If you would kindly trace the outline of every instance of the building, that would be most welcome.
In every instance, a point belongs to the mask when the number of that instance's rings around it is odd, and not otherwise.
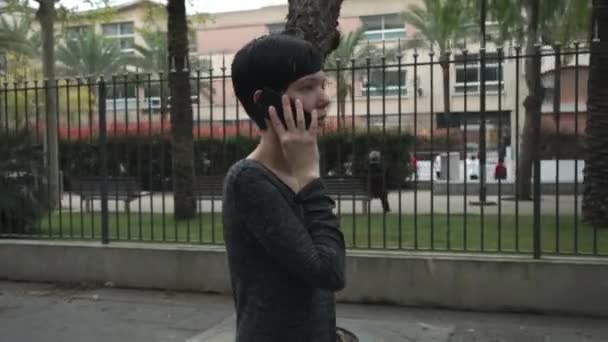
[[[465,132],[471,142],[478,141],[480,119],[484,115],[488,129],[487,137],[490,147],[496,147],[502,142],[515,141],[517,130],[513,129],[516,122],[523,126],[525,110],[521,104],[526,94],[524,71],[525,58],[518,58],[514,47],[503,48],[501,55],[496,46],[489,43],[486,51],[486,109],[482,115],[480,111],[480,87],[481,64],[479,60],[479,43],[465,41],[467,54],[460,48],[453,48],[449,71],[450,81],[449,89],[450,113],[444,113],[443,96],[443,75],[440,65],[429,66],[430,61],[437,61],[438,55],[430,56],[430,51],[417,50],[418,58],[414,57],[414,50],[405,50],[400,64],[394,59],[385,61],[385,68],[376,63],[369,72],[364,69],[354,73],[354,102],[348,95],[345,115],[366,126],[368,121],[371,127],[401,127],[417,134],[445,134],[449,130]],[[287,5],[266,7],[255,10],[221,13],[215,14],[212,20],[201,24],[197,31],[198,52],[211,60],[214,71],[213,77],[214,97],[202,102],[208,113],[223,113],[212,118],[204,115],[201,120],[240,120],[243,116],[242,108],[238,107],[228,79],[227,86],[221,75],[229,74],[231,61],[236,51],[252,39],[264,34],[279,31],[283,28],[287,11]],[[422,2],[418,0],[344,0],[339,22],[341,31],[347,33],[362,27],[366,41],[362,44],[371,44],[389,49],[401,44],[414,36],[416,29],[404,22],[400,14],[413,4]],[[562,111],[571,116],[574,109],[571,99],[573,92],[573,78],[567,71],[562,80]],[[550,74],[554,64],[554,56],[543,57],[543,71],[550,88]],[[578,97],[579,101],[577,118],[584,118],[586,95],[586,88],[580,87]],[[586,83],[588,57],[584,56],[579,60],[579,84]],[[336,69],[327,73],[332,80],[329,91],[335,101],[336,89]],[[334,105],[330,115],[338,116],[338,106]],[[546,103],[543,108],[544,113],[553,113]],[[574,121],[566,119],[561,124],[570,126]],[[343,70],[350,68],[347,60]],[[571,59],[569,68],[573,68]]]

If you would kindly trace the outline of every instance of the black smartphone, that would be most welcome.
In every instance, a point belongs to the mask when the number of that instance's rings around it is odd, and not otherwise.
[[[259,110],[263,113],[264,117],[269,118],[269,107],[272,106],[276,109],[277,115],[285,127],[287,127],[284,116],[282,102],[282,94],[271,89],[266,86],[262,91],[261,95],[258,102],[258,106]],[[305,121],[306,129],[310,129],[311,119],[311,113],[304,111],[304,117]],[[291,108],[295,120],[296,111],[296,107],[294,98],[290,98]],[[296,127],[298,122],[295,122]]]

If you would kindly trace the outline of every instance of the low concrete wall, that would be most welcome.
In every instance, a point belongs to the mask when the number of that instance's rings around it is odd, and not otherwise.
[[[523,311],[564,314],[608,316],[608,260],[589,258],[582,259],[550,258],[538,261],[522,256],[440,254],[393,252],[349,251],[347,262],[347,288],[338,294],[339,301],[363,303],[389,303],[401,305],[487,311]],[[115,243],[105,246],[98,243],[29,241],[5,240],[0,242],[0,279],[15,280],[83,283],[101,283],[110,282],[119,287],[129,287],[189,290],[231,294],[224,247]]]

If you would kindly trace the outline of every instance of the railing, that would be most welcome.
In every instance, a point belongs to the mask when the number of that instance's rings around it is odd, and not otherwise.
[[[581,213],[584,162],[581,158],[586,113],[587,51],[577,46],[561,51],[537,51],[536,55],[526,56],[517,48],[472,54],[462,50],[450,58],[449,112],[444,111],[442,70],[436,55],[407,53],[391,58],[337,61],[338,68],[326,72],[331,81],[328,92],[335,95],[346,81],[351,91],[342,100],[335,97],[332,112],[320,140],[323,178],[357,180],[364,187],[356,192],[333,191],[348,247],[358,249],[507,253],[542,255],[608,255],[608,232],[584,223]],[[5,83],[0,87],[0,131],[6,134],[26,128],[33,136],[24,144],[45,150],[44,171],[24,186],[41,203],[49,196],[48,143],[45,96],[52,89],[57,101],[60,167],[61,205],[36,216],[24,205],[0,213],[0,236],[8,237],[118,241],[156,241],[204,244],[222,244],[221,192],[216,185],[233,162],[245,156],[255,145],[258,132],[232,94],[230,77],[223,66],[219,73],[213,70],[191,72],[195,173],[197,181],[197,215],[189,220],[175,221],[172,182],[170,104],[166,79],[161,75],[119,75],[106,80],[89,78]],[[526,94],[523,63],[530,58],[542,59],[544,86],[555,89],[544,102],[542,115],[537,118],[533,164],[538,167],[532,178],[532,198],[523,200],[516,184],[523,169],[521,143],[525,113],[523,104]],[[375,172],[368,157],[372,150],[381,152],[381,172]],[[499,160],[504,161],[505,175],[495,174]],[[385,211],[380,198],[385,191],[390,211]],[[552,66],[559,60],[562,68],[558,78]],[[3,170],[6,179],[17,179],[12,170]]]

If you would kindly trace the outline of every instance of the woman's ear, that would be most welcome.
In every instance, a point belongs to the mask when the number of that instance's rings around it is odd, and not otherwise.
[[[253,101],[256,105],[258,103],[262,93],[262,90],[256,90],[253,95]]]

